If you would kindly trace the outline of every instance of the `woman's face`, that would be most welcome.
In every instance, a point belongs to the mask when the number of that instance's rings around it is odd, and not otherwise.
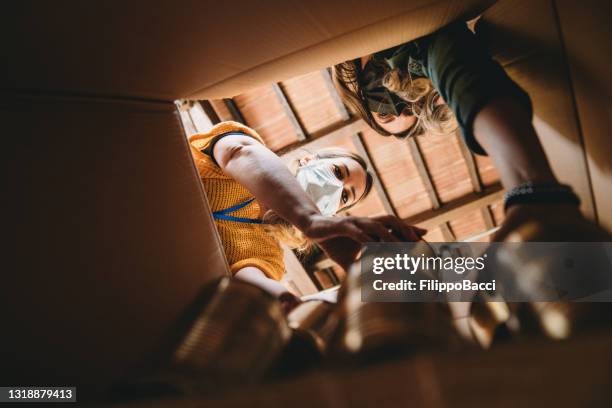
[[[411,128],[415,124],[417,120],[415,116],[411,115],[409,110],[406,109],[398,116],[391,114],[381,114],[377,112],[371,112],[372,115],[376,123],[383,129],[392,134],[399,134]],[[368,55],[361,58],[361,65],[363,68],[372,57],[372,55]]]
[[[395,135],[400,134],[408,130],[416,123],[417,119],[414,115],[412,115],[409,109],[404,109],[404,111],[398,116],[390,114],[381,114],[377,112],[371,112],[373,118],[378,125],[388,132]],[[433,104],[436,106],[444,105],[445,101],[439,95],[435,97]]]
[[[411,115],[408,110],[404,110],[399,116],[397,116],[390,114],[381,114],[377,112],[371,112],[374,119],[377,124],[382,128],[388,132],[392,134],[399,134],[409,129],[414,125],[417,120],[415,116]]]
[[[343,184],[343,189],[340,201],[340,206],[339,211],[346,207],[351,205],[361,198],[365,192],[366,184],[366,173],[362,166],[355,160],[349,157],[331,158],[315,158],[309,155],[299,160],[300,167],[306,164],[312,160],[327,166],[332,172]]]

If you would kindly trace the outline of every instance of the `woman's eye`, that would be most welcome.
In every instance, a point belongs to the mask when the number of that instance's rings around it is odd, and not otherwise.
[[[348,200],[348,194],[346,190],[344,190],[342,194],[342,197],[341,197],[343,204],[347,204]]]
[[[389,113],[377,113],[377,118],[380,122],[384,123],[388,123],[394,120],[394,115],[393,115]]]
[[[334,175],[340,180],[342,180],[342,173],[339,167],[340,166],[334,165],[333,167]]]

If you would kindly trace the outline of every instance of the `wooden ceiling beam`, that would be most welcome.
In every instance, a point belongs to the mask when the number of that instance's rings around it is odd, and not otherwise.
[[[473,189],[475,192],[479,192],[483,190],[483,185],[479,170],[473,153],[471,151],[466,144],[458,129],[455,133],[462,155],[467,167]]]
[[[433,208],[438,210],[442,205],[435,187],[429,170],[417,140],[413,137],[409,137],[407,141],[411,154],[414,163],[427,192]]]
[[[308,145],[316,140],[324,138],[340,138],[352,136],[354,134],[369,129],[369,127],[363,120],[353,117],[348,120],[336,123],[326,127],[316,132],[311,133],[307,139],[293,143],[275,152],[279,155],[283,155],[300,148],[306,148]]]
[[[442,224],[459,218],[466,215],[471,212],[492,204],[502,199],[504,191],[500,183],[485,188],[479,193],[471,193],[459,198],[444,204],[443,208],[428,210],[404,219],[407,223],[424,228],[434,228]]]
[[[485,221],[486,229],[490,230],[496,227],[496,223],[491,210],[489,206],[488,205],[484,207],[481,210],[482,215]]]
[[[462,155],[468,169],[469,174],[473,189],[476,192],[481,192],[484,187],[478,166],[474,155],[465,142],[464,138],[461,135],[459,129],[455,133]],[[496,223],[488,205],[481,208],[481,214],[484,220],[487,230],[490,230],[496,227]]]
[[[361,133],[352,134],[352,140],[359,154],[366,162],[368,168],[372,170],[373,176],[373,187],[378,194],[381,200],[387,214],[393,215],[397,216],[397,212],[391,201],[390,197],[386,188],[380,178],[378,170],[374,164],[369,150],[363,140],[363,137]]]
[[[325,257],[318,261],[314,264],[314,269],[317,270],[322,270],[333,267],[336,263],[334,261],[327,257]]]
[[[456,241],[456,237],[449,222],[445,222],[440,225],[440,228],[442,232],[445,241],[448,242],[452,242]]]
[[[209,100],[200,100],[199,102],[204,112],[212,124],[215,125],[221,122],[221,120],[219,116],[212,105]]]
[[[335,86],[331,74],[331,68],[327,68],[320,71],[330,95],[333,100],[342,119],[346,121],[351,117],[339,94]]]
[[[194,123],[188,110],[183,110],[179,109],[179,113],[181,118],[181,123],[188,138],[194,134],[198,133],[198,132]]]
[[[230,98],[224,98],[223,101],[226,106],[228,109],[232,117],[232,120],[236,121],[248,126],[244,117],[240,111],[234,100]]]
[[[308,138],[308,134],[303,124],[299,119],[296,114],[295,108],[293,107],[280,83],[273,84],[273,89],[278,99],[296,134],[298,140],[303,141]]]

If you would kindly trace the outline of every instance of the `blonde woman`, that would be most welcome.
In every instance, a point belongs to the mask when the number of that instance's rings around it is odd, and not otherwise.
[[[363,199],[371,189],[372,178],[363,159],[357,155],[338,149],[328,150],[306,155],[299,160],[297,171],[293,174],[276,154],[266,148],[260,136],[252,129],[235,122],[224,122],[214,126],[209,133],[195,135],[190,138],[191,151],[209,201],[232,274],[236,277],[256,284],[278,296],[287,292],[285,287],[278,282],[284,274],[283,256],[280,242],[303,249],[308,241],[317,242],[332,258],[345,267],[354,261],[361,243],[372,241],[415,240],[426,231],[408,226],[399,219],[389,216],[375,218],[345,217],[331,217],[336,213],[348,208]]]
[[[498,63],[492,59],[464,22],[456,22],[428,36],[367,56],[339,64],[334,67],[334,77],[338,91],[346,104],[381,135],[401,138],[418,136],[427,132],[450,133],[458,126],[468,147],[477,154],[489,154],[496,166],[503,185],[508,191],[505,201],[506,221],[494,239],[501,240],[521,225],[533,221],[556,224],[560,221],[586,223],[579,211],[579,199],[570,186],[560,184],[554,175],[532,124],[532,106],[528,94],[515,83]]]

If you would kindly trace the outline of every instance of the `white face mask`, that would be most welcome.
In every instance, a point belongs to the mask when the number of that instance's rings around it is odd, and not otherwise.
[[[343,188],[343,183],[334,174],[328,165],[316,161],[299,168],[296,175],[297,180],[301,186],[317,205],[322,215],[329,216],[333,215],[339,210]]]

